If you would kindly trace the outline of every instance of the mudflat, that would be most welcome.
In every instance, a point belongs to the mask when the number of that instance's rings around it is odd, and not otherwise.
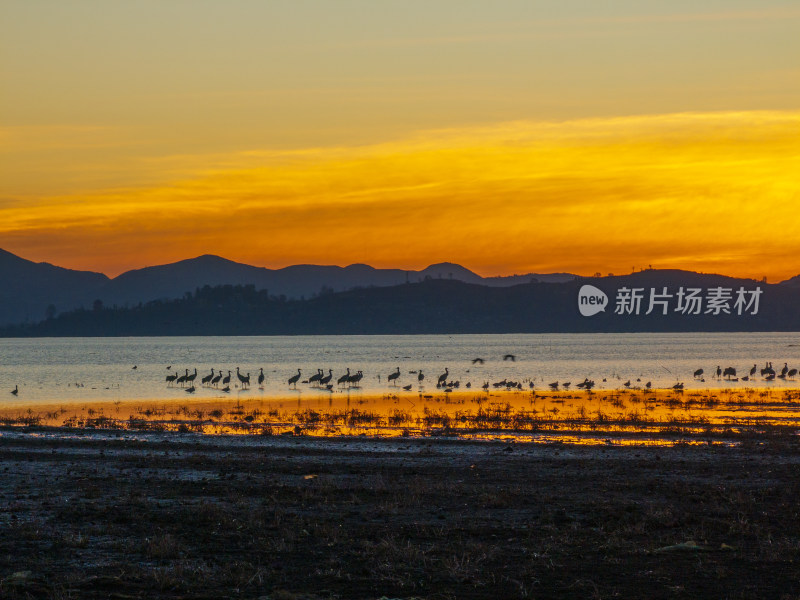
[[[282,436],[221,436],[171,432],[102,431],[71,428],[4,427],[0,433],[0,595],[5,598],[539,598],[797,598],[800,594],[800,443],[787,433],[742,439],[736,444],[678,444],[669,446],[549,444],[468,441],[448,438],[393,438]]]

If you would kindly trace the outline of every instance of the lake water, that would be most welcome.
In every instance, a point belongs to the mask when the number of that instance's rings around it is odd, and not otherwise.
[[[170,373],[198,372],[195,397],[215,398],[224,394],[218,389],[200,387],[200,378],[214,370],[232,371],[231,393],[263,398],[294,397],[309,399],[344,394],[422,393],[435,390],[436,379],[448,368],[450,381],[460,381],[462,392],[469,381],[473,389],[504,379],[523,382],[527,390],[530,380],[538,390],[547,389],[550,382],[595,380],[597,390],[622,388],[625,381],[639,387],[650,380],[653,388],[668,388],[680,381],[689,389],[768,387],[777,389],[798,387],[798,381],[720,382],[710,376],[717,366],[734,367],[744,376],[755,363],[759,369],[770,361],[778,372],[786,362],[791,367],[800,368],[800,333],[691,333],[639,334],[551,334],[370,336],[70,338],[0,340],[0,403],[72,402],[186,398],[185,390],[167,386],[164,378]],[[347,392],[335,385],[332,391],[319,390],[299,382],[296,390],[286,382],[300,367],[303,380],[320,369],[333,371],[333,382],[348,369],[364,374],[359,390]],[[399,386],[412,384],[410,393],[388,384],[386,377],[400,367]],[[243,390],[237,385],[236,368],[251,376],[251,390]],[[694,380],[691,374],[700,367],[706,371],[705,382]],[[255,381],[262,367],[267,378],[262,389]],[[422,387],[416,384],[419,370],[425,374]],[[8,392],[17,384],[20,391],[17,398]],[[502,360],[505,354],[514,354],[517,360]],[[484,358],[484,364],[472,364],[474,358]]]

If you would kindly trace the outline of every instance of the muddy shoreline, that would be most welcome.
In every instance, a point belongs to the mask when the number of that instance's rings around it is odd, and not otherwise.
[[[0,596],[12,598],[583,598],[795,598],[800,593],[800,451],[794,435],[744,439],[738,446],[709,445],[660,447],[480,442],[441,438],[318,438],[303,436],[215,436],[190,433],[0,427]]]

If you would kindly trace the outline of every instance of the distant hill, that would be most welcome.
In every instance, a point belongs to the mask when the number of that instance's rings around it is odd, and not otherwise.
[[[464,283],[482,290],[453,288],[490,304],[482,308],[479,302],[469,314],[473,322],[510,331],[514,322],[525,322],[530,330],[594,330],[605,321],[608,311],[589,322],[577,318],[573,325],[575,300],[568,296],[581,284],[590,283],[607,290],[614,290],[625,285],[652,288],[691,286],[698,287],[756,285],[756,281],[677,270],[647,270],[626,275],[588,278],[565,273],[516,275],[507,277],[483,277],[457,264],[438,263],[421,270],[378,269],[362,264],[339,266],[296,265],[278,269],[268,269],[239,263],[216,256],[206,255],[173,263],[129,271],[111,279],[100,273],[70,270],[44,263],[34,263],[0,249],[0,275],[5,283],[0,293],[0,326],[24,323],[33,324],[53,316],[79,308],[91,309],[96,305],[108,308],[138,307],[152,302],[179,299],[205,286],[251,286],[256,291],[266,291],[262,298],[315,301],[308,304],[290,304],[313,321],[315,311],[338,298],[353,302],[353,310],[373,311],[369,304],[373,300],[395,308],[399,319],[406,309],[402,303],[397,306],[390,296],[406,297],[410,290],[419,290],[407,299],[416,303],[421,315],[435,309],[418,305],[428,301],[441,303],[443,299],[425,296],[433,287],[416,288],[412,285],[434,282]],[[508,321],[485,312],[495,310],[512,310],[498,299],[516,297],[517,289],[538,290],[529,300],[549,310],[547,303],[564,290],[571,290],[563,300],[569,309],[560,317],[568,320],[548,325],[531,322],[522,309],[509,313]],[[777,285],[760,284],[778,299],[800,292],[799,276]],[[686,322],[648,318],[643,327],[685,327]],[[382,331],[385,325],[361,323],[359,331],[368,333]],[[704,325],[704,318],[697,318],[694,325],[717,328],[725,319],[717,319]],[[476,330],[477,325],[450,324],[458,330]],[[786,331],[786,321],[777,321],[770,327]],[[628,325],[612,321],[606,325],[613,329]],[[739,318],[730,325],[741,328],[746,322]],[[399,329],[414,329],[413,318]],[[426,331],[432,331],[438,327],[429,322]],[[369,292],[373,288],[388,288],[383,292]],[[782,300],[772,308],[784,308]]]
[[[28,321],[36,322],[45,318],[48,306],[52,304],[56,310],[76,307],[90,303],[98,290],[103,288],[109,281],[106,275],[99,273],[66,269],[46,263],[34,263],[0,249],[0,279],[4,283],[0,287],[0,324],[17,323]]]
[[[39,321],[46,317],[48,305],[54,307],[57,313],[81,307],[90,308],[96,299],[108,306],[132,306],[158,299],[175,299],[206,285],[254,285],[257,290],[264,289],[277,296],[284,296],[288,299],[310,298],[315,295],[358,288],[392,286],[408,282],[416,283],[429,279],[448,279],[493,286],[506,286],[537,279],[541,281],[561,281],[574,279],[574,275],[565,274],[543,275],[536,274],[485,278],[457,264],[443,263],[432,265],[420,271],[393,269],[378,269],[362,264],[343,266],[296,265],[278,269],[268,269],[235,262],[213,255],[206,255],[173,263],[128,271],[112,279],[98,273],[71,270],[26,260],[0,249],[0,278],[8,283],[0,294],[0,325]]]
[[[683,331],[800,331],[800,288],[679,271],[652,271],[614,278],[586,278],[560,283],[528,283],[500,288],[466,283],[453,279],[429,279],[421,282],[327,293],[305,300],[286,300],[256,289],[254,285],[205,287],[178,300],[156,301],[132,308],[98,307],[66,313],[35,325],[11,327],[0,330],[1,336],[253,335],[338,334],[408,334]],[[607,296],[606,309],[590,316],[581,315],[579,299],[588,285],[593,286],[592,295]],[[619,299],[632,293],[640,298],[635,311],[618,312]],[[679,304],[691,293],[698,299],[698,312],[681,313]],[[735,304],[738,296],[750,300],[757,297],[759,304]],[[725,298],[717,311],[712,298]]]

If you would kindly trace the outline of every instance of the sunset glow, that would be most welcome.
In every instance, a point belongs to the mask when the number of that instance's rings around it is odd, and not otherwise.
[[[0,246],[25,258],[116,275],[126,270],[211,253],[242,262],[275,268],[300,263],[334,264],[367,263],[377,267],[417,268],[452,260],[486,276],[531,272],[622,273],[648,265],[780,280],[800,273],[800,220],[789,215],[800,209],[800,80],[779,55],[767,69],[767,54],[738,48],[737,34],[770,35],[799,50],[785,33],[800,17],[792,6],[739,3],[727,13],[711,2],[704,10],[676,7],[673,12],[627,13],[620,4],[607,13],[535,14],[512,2],[503,18],[479,26],[484,7],[449,21],[435,9],[430,16],[438,31],[403,22],[389,35],[386,16],[370,12],[362,18],[376,29],[352,32],[353,25],[336,22],[318,39],[283,41],[295,50],[295,68],[266,59],[281,43],[245,37],[238,48],[225,46],[238,38],[231,22],[214,29],[209,20],[221,10],[213,4],[188,13],[189,22],[219,34],[219,65],[201,74],[199,63],[214,58],[203,50],[199,34],[169,29],[181,15],[149,4],[151,14],[163,17],[140,61],[131,55],[146,12],[125,16],[126,9],[88,10],[95,5],[75,3],[90,15],[77,26],[92,49],[105,49],[111,32],[131,34],[108,47],[116,66],[69,40],[55,17],[13,2],[3,11],[26,31],[46,30],[54,39],[42,42],[42,55],[2,61],[3,73],[17,87],[4,99],[0,132]],[[169,76],[155,55],[173,33],[195,50],[173,50],[180,69]],[[271,84],[247,91],[257,66],[235,62],[258,50]],[[655,51],[646,33],[676,47],[645,68],[637,49]],[[336,82],[313,61],[328,54],[338,57]],[[246,11],[263,12],[258,3],[241,2],[242,14],[227,15],[247,32]],[[711,40],[728,55],[679,49],[675,34],[696,51]],[[66,44],[60,69],[45,61],[60,40]],[[283,8],[278,11],[298,36],[300,14]],[[3,48],[18,51],[24,38],[9,32]],[[506,64],[510,57],[540,82],[536,85]],[[595,50],[605,78],[583,60]],[[545,65],[541,59],[547,47],[564,50]],[[523,12],[529,26],[511,25]],[[58,88],[72,75],[75,86]],[[749,51],[749,63],[734,58]]]

